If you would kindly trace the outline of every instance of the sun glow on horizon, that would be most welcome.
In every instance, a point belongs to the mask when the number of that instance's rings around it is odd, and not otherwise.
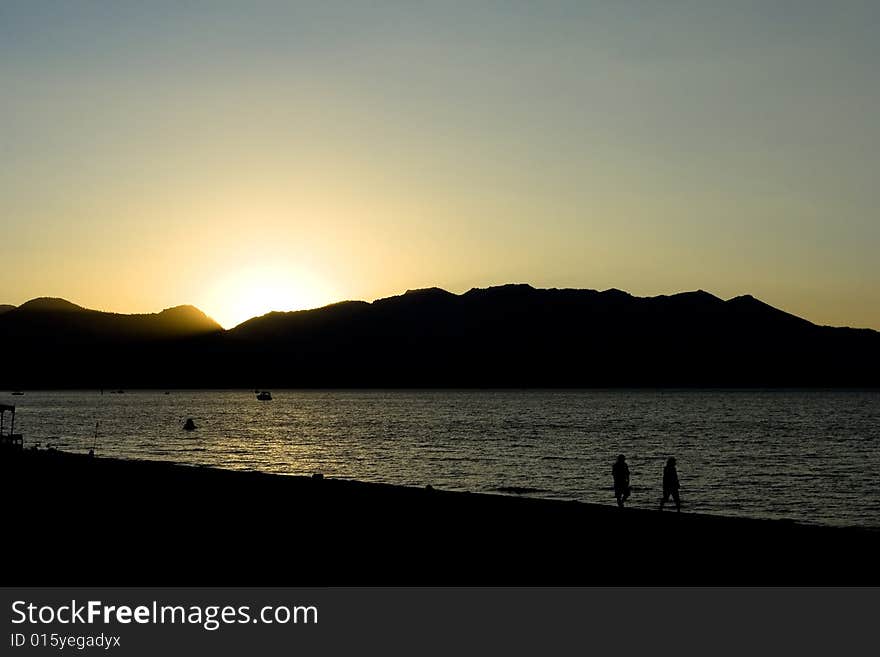
[[[207,294],[203,303],[203,310],[225,328],[230,329],[247,320],[274,311],[293,311],[320,307],[333,302],[332,293],[323,282],[317,281],[313,276],[281,266],[261,266],[236,271],[216,283]]]
[[[0,171],[5,276],[0,277],[0,305],[57,295],[87,307],[123,313],[151,312],[191,303],[228,328],[269,311],[311,308],[348,299],[371,300],[430,285],[456,291],[515,281],[543,287],[612,288],[643,296],[703,288],[727,297],[747,293],[821,324],[880,328],[880,223],[876,218],[880,161],[880,73],[876,27],[880,22],[880,3],[799,2],[797,12],[767,2],[554,2],[431,3],[308,1],[98,3],[33,0],[0,4],[0,118],[4,164]]]

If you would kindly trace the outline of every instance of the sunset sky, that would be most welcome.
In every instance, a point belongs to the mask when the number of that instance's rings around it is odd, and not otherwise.
[[[642,296],[702,288],[725,298],[746,293],[821,324],[880,327],[880,2],[755,1],[387,2],[48,2],[3,0],[0,4],[0,213],[4,273],[0,280],[0,303],[18,304],[35,296],[60,296],[89,307],[120,312],[152,312],[183,303],[194,303],[227,327],[267,310],[311,307],[343,299],[371,299],[433,284],[456,292],[513,281],[544,287],[620,288]]]

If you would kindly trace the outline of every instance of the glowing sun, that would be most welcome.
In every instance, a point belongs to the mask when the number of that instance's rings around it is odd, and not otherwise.
[[[226,328],[231,328],[249,319],[274,311],[289,311],[320,307],[333,301],[326,287],[311,276],[277,267],[254,267],[235,272],[214,285],[204,305],[204,311]]]

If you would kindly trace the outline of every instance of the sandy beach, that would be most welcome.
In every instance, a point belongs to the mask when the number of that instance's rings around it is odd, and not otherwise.
[[[612,506],[403,487],[344,480],[310,478],[181,466],[163,462],[118,460],[42,450],[0,453],[0,476],[9,559],[17,565],[4,575],[5,584],[102,585],[550,585],[879,584],[877,561],[880,531],[812,526],[788,522],[616,508]]]

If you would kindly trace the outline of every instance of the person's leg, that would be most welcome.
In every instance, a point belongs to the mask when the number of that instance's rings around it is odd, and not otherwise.
[[[675,488],[672,492],[673,498],[675,502],[677,512],[680,512],[681,505],[680,502],[679,490]]]
[[[625,503],[628,499],[630,496],[631,491],[631,487],[630,486],[626,486],[623,491],[623,502]]]
[[[622,507],[623,505],[622,495],[622,491],[618,488],[615,488],[615,496],[617,503],[618,507]]]
[[[662,511],[664,507],[665,502],[669,500],[670,492],[664,489],[660,504],[660,511]]]

